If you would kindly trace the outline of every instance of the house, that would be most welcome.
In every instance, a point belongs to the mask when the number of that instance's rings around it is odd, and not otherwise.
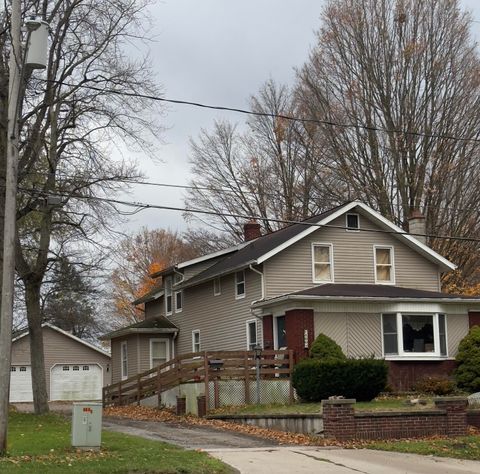
[[[102,387],[111,382],[110,369],[111,359],[109,354],[95,346],[49,323],[44,323],[42,327],[43,335],[46,383],[49,400],[97,400],[102,398]],[[29,402],[33,400],[31,375],[30,352],[30,343],[27,329],[14,335],[12,342],[12,354],[10,388],[10,402]]]
[[[112,342],[112,377],[115,382],[151,368],[181,353],[209,350],[247,350],[259,344],[266,348],[288,348],[294,350],[296,360],[305,357],[315,337],[321,332],[334,339],[349,357],[373,356],[386,359],[390,367],[390,384],[397,389],[409,389],[418,378],[428,374],[446,374],[453,370],[458,344],[478,316],[480,299],[441,293],[441,274],[454,270],[456,266],[424,244],[424,237],[408,234],[362,202],[353,201],[301,222],[261,237],[259,224],[252,222],[245,224],[245,242],[230,248],[175,265],[153,276],[162,278],[162,284],[133,304],[145,304],[145,320],[104,336]],[[415,214],[410,222],[410,233],[425,234],[424,217]]]

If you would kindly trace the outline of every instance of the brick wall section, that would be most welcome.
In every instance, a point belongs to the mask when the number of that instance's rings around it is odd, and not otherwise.
[[[394,391],[411,391],[416,382],[427,376],[451,376],[456,366],[455,360],[446,360],[444,361],[387,361],[389,367],[388,382]]]
[[[263,327],[263,345],[264,349],[274,349],[273,326],[273,315],[267,315],[263,317],[262,323]]]
[[[470,409],[472,410],[467,410],[467,424],[475,427],[480,429],[480,409]]]
[[[467,433],[467,417],[466,413],[467,399],[458,397],[435,399],[435,410],[355,413],[355,400],[322,400],[325,437],[339,439],[392,439],[411,438],[435,435],[462,436]]]
[[[311,309],[296,309],[285,312],[285,326],[287,346],[290,349],[294,350],[294,359],[295,363],[304,358],[308,357],[309,349],[313,342],[314,338],[314,311]],[[309,332],[307,337],[308,347],[305,347],[305,330]]]
[[[470,328],[476,325],[479,326],[480,326],[480,312],[471,311],[468,313],[469,319],[469,326]]]

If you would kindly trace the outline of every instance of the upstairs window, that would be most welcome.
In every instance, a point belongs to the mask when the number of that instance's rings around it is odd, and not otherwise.
[[[220,278],[215,278],[213,284],[214,292],[214,296],[218,296],[221,295],[221,282]]]
[[[332,255],[333,253],[331,244],[313,244],[312,249],[313,282],[318,283],[333,282],[333,262]]]
[[[394,268],[394,264],[393,247],[387,247],[375,246],[374,249],[375,271],[375,282],[379,284],[395,284]]]
[[[183,309],[183,293],[182,291],[179,291],[175,292],[175,311],[177,312],[181,312]]]
[[[359,231],[360,227],[360,223],[359,216],[358,214],[351,213],[347,213],[346,216],[346,230],[349,231]]]
[[[172,278],[168,276],[165,280],[165,308],[167,316],[172,314]]]
[[[244,298],[245,296],[246,291],[245,286],[245,271],[235,272],[235,281],[236,299]]]

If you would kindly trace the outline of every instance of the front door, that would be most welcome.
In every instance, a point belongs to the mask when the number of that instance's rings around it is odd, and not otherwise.
[[[276,332],[276,348],[279,349],[287,347],[286,337],[285,320],[285,316],[280,316],[275,318],[276,322],[276,328],[275,326]]]

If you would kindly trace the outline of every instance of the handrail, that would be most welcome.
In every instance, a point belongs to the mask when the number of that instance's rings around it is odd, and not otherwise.
[[[247,384],[254,377],[256,370],[256,361],[254,351],[206,351],[206,352],[182,354],[153,368],[135,375],[111,385],[104,387],[102,392],[104,406],[139,402],[145,398],[160,394],[182,383],[197,382],[204,382],[207,388],[210,380],[218,381],[225,377],[229,379],[245,379]],[[293,350],[263,350],[259,359],[260,377],[266,378],[290,375],[293,367]],[[211,365],[213,360],[220,361],[219,365]]]

